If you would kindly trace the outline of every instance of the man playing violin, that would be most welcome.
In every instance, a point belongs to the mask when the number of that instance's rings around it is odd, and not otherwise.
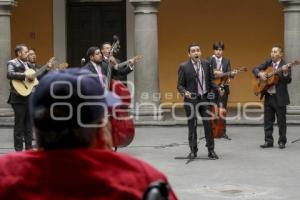
[[[265,143],[259,146],[262,148],[268,148],[273,147],[274,140],[273,137],[273,127],[276,115],[279,131],[279,135],[278,144],[280,149],[284,149],[287,141],[286,134],[286,128],[287,130],[286,121],[286,106],[290,103],[288,91],[287,84],[291,83],[291,68],[287,65],[283,59],[283,51],[282,47],[278,45],[274,45],[271,50],[271,58],[267,60],[263,63],[253,69],[253,74],[258,78],[264,81],[267,80],[266,72],[261,71],[269,67],[273,67],[273,71],[281,68],[283,70],[278,74],[279,80],[277,84],[270,87],[268,89],[264,94],[265,99],[264,102],[264,121]]]
[[[220,41],[213,43],[213,50],[214,54],[208,58],[209,64],[210,62],[210,67],[213,68],[215,79],[221,79],[222,75],[227,72],[231,72],[231,67],[230,60],[227,58],[223,57],[223,54],[225,47],[224,43]],[[223,88],[224,90],[224,94],[221,98],[216,92],[214,102],[220,106],[222,106],[226,111],[227,107],[228,99],[230,92],[228,83],[225,81],[221,81],[219,86]],[[224,117],[224,132],[221,136],[226,139],[231,140],[227,134],[226,131],[226,120]],[[233,78],[236,74],[234,70],[227,79],[228,78]]]

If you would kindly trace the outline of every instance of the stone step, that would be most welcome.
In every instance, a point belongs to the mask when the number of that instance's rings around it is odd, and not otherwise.
[[[153,116],[149,116],[145,118],[145,116],[139,116],[138,121],[135,117],[135,126],[187,126],[187,121],[183,109],[176,111],[176,117],[172,116],[171,112],[165,112],[161,117]],[[255,126],[263,126],[263,112],[257,112],[248,112],[247,115],[243,114],[240,116],[236,114],[236,111],[233,110],[229,112],[227,123],[229,125],[240,126],[244,125]],[[13,127],[14,123],[14,118],[12,110],[6,110],[6,112],[0,112],[0,127]],[[298,108],[294,110],[288,110],[287,117],[287,125],[300,125],[300,112],[298,112]],[[203,121],[199,120],[199,125],[201,125]]]
[[[14,115],[14,113],[12,109],[8,108],[7,109],[5,108],[0,108],[0,117],[13,117]]]
[[[169,120],[171,119],[165,120],[139,120],[134,122],[136,126],[187,126],[187,120],[183,118],[182,120]],[[245,125],[252,126],[262,126],[263,124],[263,120],[258,121],[256,120],[248,120],[242,119],[240,120],[229,120],[227,121],[227,125],[241,126]],[[0,127],[13,127],[14,123],[14,117],[0,117]],[[288,118],[287,120],[287,124],[290,125],[300,125],[300,120],[298,119],[292,119]],[[202,126],[202,122],[200,119],[198,123],[198,124]]]
[[[13,127],[14,123],[14,119],[13,115],[12,117],[5,117],[1,116],[0,119],[0,127]]]

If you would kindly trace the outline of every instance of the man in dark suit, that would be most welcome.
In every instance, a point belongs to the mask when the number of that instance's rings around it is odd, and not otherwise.
[[[279,68],[282,68],[282,72],[278,74],[279,76],[279,80],[277,84],[272,86],[265,92],[264,109],[264,123],[265,139],[265,143],[259,147],[264,148],[268,148],[273,147],[273,141],[274,143],[273,134],[273,126],[275,119],[275,114],[276,116],[279,129],[279,135],[278,144],[280,149],[284,149],[287,141],[286,134],[286,106],[290,103],[287,85],[291,82],[291,69],[286,65],[283,59],[283,48],[277,45],[273,45],[271,52],[271,58],[267,60],[262,64],[258,66],[253,69],[253,74],[258,78],[265,80],[267,79],[265,72],[261,71],[266,69],[269,67],[273,67],[273,71]]]
[[[107,42],[106,42],[101,45],[101,51],[103,58],[102,62],[103,62],[108,65],[110,61],[114,61],[113,62],[118,64],[121,63],[119,59],[116,58],[112,55],[111,54],[112,47],[111,43]],[[133,70],[129,65],[125,65],[121,67],[122,69],[122,74],[118,73],[113,75],[113,79],[122,81],[125,84],[127,84],[127,75],[133,71]]]
[[[38,69],[42,66],[38,64],[37,65],[36,57],[36,53],[35,49],[31,49],[33,48],[29,49],[28,54],[28,64],[31,65],[32,68]]]
[[[213,44],[213,48],[214,54],[208,58],[211,68],[213,68],[214,75],[216,79],[221,78],[224,73],[232,71],[231,70],[230,60],[227,58],[223,57],[223,54],[225,47],[224,43],[219,41],[220,42],[216,42]],[[221,83],[221,88],[222,86],[224,90],[224,94],[221,98],[216,92],[215,95],[215,101],[213,101],[219,105],[217,106],[221,106],[226,109],[227,109],[228,98],[230,93],[229,86],[229,85],[225,83]],[[226,131],[226,119],[224,119],[224,132],[222,136],[222,137],[226,139],[231,140],[227,134]],[[231,72],[231,77],[233,78],[235,74],[235,72]]]
[[[197,153],[198,149],[197,144],[197,115],[199,111],[203,122],[206,141],[206,146],[208,149],[208,157],[211,159],[218,159],[218,157],[214,150],[214,138],[213,140],[211,125],[210,120],[212,116],[209,115],[210,108],[209,97],[210,91],[217,90],[223,95],[223,90],[215,85],[213,81],[214,76],[212,70],[209,65],[207,61],[201,59],[201,50],[199,44],[191,44],[188,48],[188,52],[189,60],[181,64],[178,71],[178,79],[177,88],[180,93],[184,96],[184,106],[187,118],[188,118],[188,134],[189,146],[191,151],[188,157],[193,159],[193,158],[197,157]]]
[[[107,83],[107,77],[109,70],[110,64],[111,66],[111,76],[122,75],[128,74],[128,70],[129,70],[133,71],[134,67],[134,64],[140,59],[136,57],[132,58],[125,62],[125,65],[129,68],[120,66],[119,68],[120,64],[116,63],[115,60],[110,60],[111,64],[107,62],[103,61],[103,57],[99,48],[94,46],[95,47],[90,47],[87,51],[86,55],[87,53],[88,62],[82,67],[89,70],[93,73],[99,75],[100,81],[100,82]]]
[[[28,104],[29,96],[23,96],[19,95],[10,82],[11,87],[8,102],[12,107],[14,111],[15,120],[14,129],[14,147],[16,151],[23,151],[23,138],[25,143],[25,149],[32,149],[32,127],[28,108]],[[28,74],[24,73],[26,69],[32,68],[27,62],[28,52],[28,48],[24,44],[16,45],[15,52],[16,58],[7,62],[7,78],[10,80],[19,80],[22,81],[26,79],[33,79],[32,74]]]

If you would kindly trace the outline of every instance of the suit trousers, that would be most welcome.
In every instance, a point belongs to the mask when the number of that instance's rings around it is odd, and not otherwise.
[[[265,142],[272,143],[272,145],[274,141],[273,136],[273,127],[275,120],[275,116],[276,116],[279,129],[279,136],[278,143],[282,142],[283,143],[285,144],[287,142],[286,133],[287,128],[286,123],[286,106],[279,106],[277,101],[276,94],[271,95],[266,93],[265,97],[264,108],[264,124],[265,138]]]
[[[211,106],[210,102],[208,101],[206,96],[202,97],[194,97],[196,98],[190,101],[185,101],[185,105],[184,106],[187,118],[188,118],[188,137],[189,145],[191,152],[196,152],[198,151],[197,142],[197,116],[200,114],[203,123],[206,142],[206,146],[209,150],[213,150],[214,148],[214,141],[212,133],[211,124],[210,120],[211,116],[209,113]]]
[[[14,111],[15,116],[14,133],[14,147],[16,151],[22,151],[23,149],[23,139],[25,143],[25,149],[31,149],[32,147],[32,125],[29,111],[29,107],[27,103],[22,104],[21,103],[17,104],[11,104]]]

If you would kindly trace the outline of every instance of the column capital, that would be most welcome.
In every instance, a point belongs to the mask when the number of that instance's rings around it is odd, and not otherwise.
[[[286,12],[300,12],[300,0],[279,0],[279,1],[284,7],[283,11]]]
[[[2,5],[7,6],[14,6],[18,3],[14,0],[0,0],[0,6],[4,6]]]
[[[9,15],[7,16],[11,15],[10,11],[12,6],[16,6],[17,4],[17,2],[13,0],[0,0],[0,16],[5,16]]]
[[[134,13],[142,13],[146,14],[153,13],[157,13],[158,11],[158,7],[161,1],[162,0],[129,0],[129,1],[134,7],[135,8]]]

